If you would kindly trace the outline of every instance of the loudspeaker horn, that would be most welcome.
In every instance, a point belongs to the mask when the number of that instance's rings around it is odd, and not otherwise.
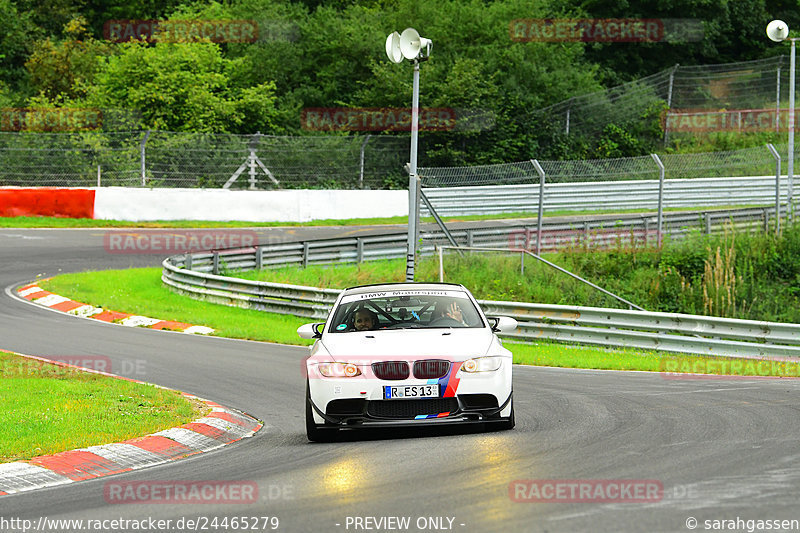
[[[400,34],[396,31],[388,35],[386,42],[386,53],[388,57],[392,62],[397,63],[401,63],[403,60],[403,56],[400,47]]]
[[[776,42],[780,42],[784,40],[788,37],[789,32],[788,25],[784,21],[780,20],[772,20],[768,25],[766,29],[766,33],[769,39]]]
[[[423,48],[429,55],[432,44],[431,40],[420,36],[418,32],[412,28],[406,28],[400,36],[400,49],[403,56],[407,59],[413,60],[418,58]]]

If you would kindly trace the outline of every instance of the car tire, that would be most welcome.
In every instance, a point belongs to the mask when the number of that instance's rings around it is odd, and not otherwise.
[[[315,442],[329,442],[333,441],[336,434],[336,429],[322,429],[314,422],[313,411],[310,395],[310,388],[307,382],[306,393],[306,410],[305,414],[306,432],[308,440]]]

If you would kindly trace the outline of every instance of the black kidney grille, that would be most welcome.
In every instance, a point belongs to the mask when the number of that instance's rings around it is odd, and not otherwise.
[[[414,363],[413,372],[415,378],[422,379],[437,379],[446,375],[450,369],[450,362],[445,360],[421,360]]]
[[[376,362],[371,365],[374,373],[379,379],[390,380],[401,380],[408,379],[410,374],[408,362],[402,361],[387,361],[385,362]]]

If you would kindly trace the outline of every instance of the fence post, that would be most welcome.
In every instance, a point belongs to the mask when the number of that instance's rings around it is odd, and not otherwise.
[[[675,64],[671,71],[669,76],[669,80],[667,98],[667,105],[665,125],[664,132],[664,145],[666,146],[669,140],[669,131],[668,127],[669,121],[669,113],[671,109],[672,101],[673,89],[675,72],[676,72],[680,64]]]
[[[361,146],[360,151],[360,164],[359,185],[359,189],[364,189],[363,182],[364,177],[365,155],[365,149],[368,142],[372,134],[368,134],[364,140]]]
[[[145,146],[151,132],[151,130],[147,130],[144,136],[141,141],[140,146],[140,157],[141,185],[146,187],[146,171],[145,162],[146,164]]]
[[[658,196],[657,219],[657,246],[660,248],[662,244],[663,218],[663,202],[664,192],[665,170],[663,163],[657,154],[653,153],[650,155],[659,168],[659,183]]]
[[[771,143],[767,143],[767,147],[775,159],[776,163],[775,201],[776,230],[776,234],[780,234],[781,228],[780,192],[781,157],[779,153]]]
[[[536,170],[540,177],[539,198],[537,216],[537,231],[536,254],[540,255],[541,250],[543,215],[543,207],[544,195],[545,179],[546,179],[544,170],[536,159],[532,159],[531,163]]]
[[[102,165],[98,164],[97,169],[97,187],[101,187],[101,166]]]

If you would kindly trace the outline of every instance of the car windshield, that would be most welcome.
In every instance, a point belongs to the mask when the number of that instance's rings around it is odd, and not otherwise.
[[[480,313],[464,291],[446,289],[448,290],[404,290],[382,291],[344,296],[334,314],[329,331],[333,333],[386,329],[449,328],[479,328],[484,326]]]

